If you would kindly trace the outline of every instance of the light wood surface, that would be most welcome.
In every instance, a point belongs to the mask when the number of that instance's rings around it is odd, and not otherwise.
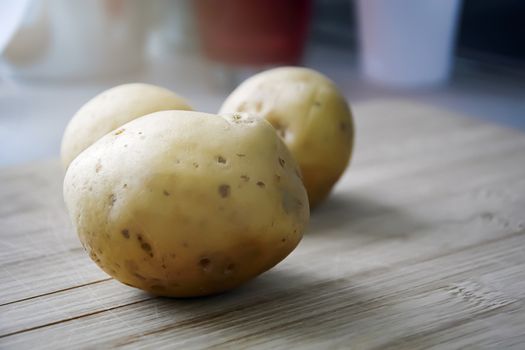
[[[248,348],[275,349],[306,348],[377,349],[525,348],[525,134],[404,101],[372,101],[355,107],[357,140],[352,166],[337,186],[331,198],[312,215],[310,228],[296,251],[275,268],[237,290],[213,297],[184,300],[157,298],[121,284],[101,272],[82,249],[65,213],[61,192],[62,172],[57,160],[0,170],[0,349],[67,348]]]

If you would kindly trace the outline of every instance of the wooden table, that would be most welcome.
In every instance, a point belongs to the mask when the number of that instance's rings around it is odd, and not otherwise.
[[[297,250],[277,267],[237,290],[213,297],[184,300],[157,298],[121,284],[101,272],[82,249],[65,213],[61,192],[62,173],[57,160],[0,171],[0,349],[10,349],[108,347],[139,348],[350,348],[363,349],[386,348],[418,349],[429,348],[525,348],[525,134],[404,101],[376,101],[356,106],[357,141],[353,163],[329,200],[312,215],[311,226]]]

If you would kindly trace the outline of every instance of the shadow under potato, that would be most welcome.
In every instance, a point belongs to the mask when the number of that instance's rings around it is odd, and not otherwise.
[[[159,326],[140,335],[141,341],[149,337],[158,341],[169,343],[169,339],[176,341],[179,334],[185,339],[184,346],[191,347],[194,338],[206,338],[217,347],[232,345],[242,336],[243,341],[253,337],[263,340],[293,337],[300,341],[305,336],[311,337],[311,333],[305,333],[304,329],[314,329],[319,327],[319,315],[342,320],[336,322],[341,326],[356,313],[365,312],[375,300],[367,300],[366,295],[355,290],[346,279],[319,279],[304,272],[300,273],[291,269],[278,268],[270,271],[234,290],[214,296],[183,299],[155,298],[147,301],[149,308],[155,308]],[[129,345],[138,340],[139,336],[127,338],[123,345]],[[330,340],[329,332],[315,336],[325,340]],[[199,345],[199,340],[195,339],[195,344]]]
[[[428,224],[416,217],[408,211],[406,207],[398,207],[384,204],[377,198],[356,191],[345,193],[334,193],[320,206],[311,212],[310,225],[304,236],[317,235],[338,236],[345,235],[364,234],[372,236],[387,238],[406,238],[417,231],[429,226]]]

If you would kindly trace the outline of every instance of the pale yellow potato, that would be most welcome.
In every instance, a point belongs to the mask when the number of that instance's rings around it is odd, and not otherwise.
[[[85,104],[73,117],[67,126],[62,139],[61,154],[62,163],[66,169],[73,159],[85,149],[106,134],[126,123],[137,118],[154,112],[166,110],[192,110],[187,101],[170,90],[153,85],[138,83],[132,83],[114,87],[99,94]]]
[[[71,164],[64,179],[64,197],[71,218],[83,245],[93,259],[104,271],[124,283],[158,295],[184,297],[213,294],[233,288],[267,270],[287,256],[299,242],[309,218],[308,199],[295,162],[284,144],[265,120],[241,114],[220,116],[190,111],[162,111],[136,119],[102,138],[84,151]]]
[[[334,83],[318,72],[309,69],[296,67],[284,67],[265,71],[246,80],[232,92],[222,105],[219,113],[248,112],[257,114],[265,118],[273,125],[288,147],[301,169],[305,186],[308,192],[310,207],[315,207],[327,196],[348,165],[352,153],[354,133],[353,121],[350,107]]]

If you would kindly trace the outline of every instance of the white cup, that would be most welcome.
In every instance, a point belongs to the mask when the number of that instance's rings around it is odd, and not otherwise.
[[[370,80],[383,85],[398,87],[414,87],[434,85],[445,82],[450,74],[453,50],[460,0],[358,0],[357,5],[360,36],[361,63],[364,74]]]

